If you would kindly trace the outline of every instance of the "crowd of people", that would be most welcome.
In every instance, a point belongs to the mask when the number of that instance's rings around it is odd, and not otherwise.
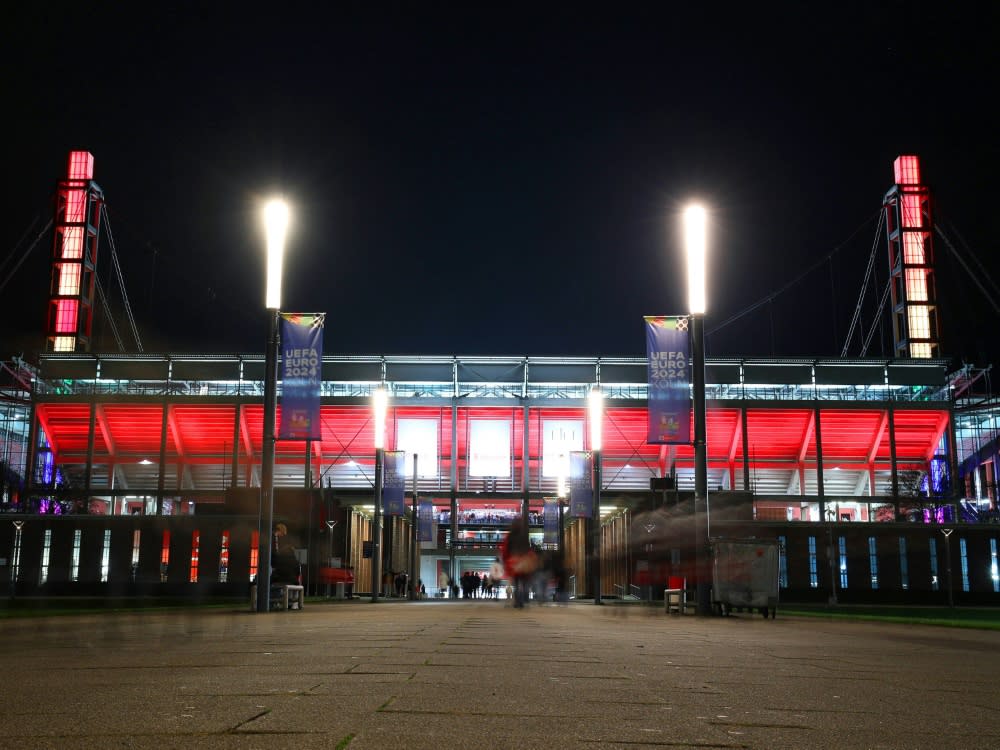
[[[526,522],[523,516],[515,516],[500,546],[501,557],[495,559],[489,570],[466,569],[456,582],[443,568],[439,573],[437,597],[472,599],[496,599],[511,600],[514,607],[520,608],[532,601],[540,603],[546,601],[565,602],[569,599],[568,574],[561,551],[544,550],[530,541],[528,530],[530,519]]]

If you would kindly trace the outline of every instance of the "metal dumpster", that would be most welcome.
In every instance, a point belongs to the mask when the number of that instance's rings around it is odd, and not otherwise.
[[[779,591],[779,568],[780,546],[778,540],[760,539],[729,539],[718,538],[711,540],[713,581],[712,586],[712,604],[717,613],[727,615],[734,610],[758,611],[766,618],[770,613],[771,619],[775,617]]]

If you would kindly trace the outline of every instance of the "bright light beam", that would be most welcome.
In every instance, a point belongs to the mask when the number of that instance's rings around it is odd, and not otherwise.
[[[684,237],[687,258],[688,274],[689,312],[696,315],[705,314],[707,305],[706,295],[707,218],[705,209],[699,205],[691,205],[686,208],[683,215]]]
[[[264,216],[266,235],[267,256],[266,273],[266,308],[272,310],[279,310],[281,305],[282,268],[286,233],[289,221],[289,213],[287,205],[284,201],[276,199],[268,202],[264,209]]]

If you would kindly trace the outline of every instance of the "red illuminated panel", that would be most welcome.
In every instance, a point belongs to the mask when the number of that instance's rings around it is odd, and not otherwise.
[[[80,189],[71,189],[65,191],[65,222],[77,224],[83,222],[85,218],[86,192]]]
[[[86,455],[88,440],[90,407],[85,404],[49,404],[38,404],[36,412],[40,426],[52,451],[56,454],[57,462],[63,454]]]
[[[79,259],[83,258],[83,243],[84,231],[82,226],[68,226],[61,229],[62,235],[62,242],[61,257],[68,260]]]
[[[75,333],[77,325],[78,300],[62,299],[57,301],[55,328],[56,333]]]
[[[190,564],[190,570],[189,581],[192,583],[197,583],[198,579],[199,554],[200,540],[200,533],[197,529],[192,532],[192,542]]]
[[[170,546],[171,532],[168,530],[164,530],[161,551],[161,556],[160,560],[161,568],[164,569],[169,565],[170,557]]]
[[[93,168],[94,162],[93,155],[85,151],[71,151],[69,155],[68,168],[68,178],[71,180],[89,180],[93,178]]]
[[[250,550],[249,570],[250,579],[255,581],[258,572],[259,550],[259,546],[260,536],[258,531],[253,531],[251,535]]]
[[[219,582],[227,582],[228,576],[230,541],[230,534],[229,530],[224,530],[221,539],[220,562],[220,567]]]
[[[118,454],[123,454],[139,459],[143,458],[154,460],[158,459],[162,430],[163,407],[159,405],[135,404],[106,404],[102,406],[103,414],[103,423]],[[175,436],[173,430],[167,430],[167,449],[169,453],[176,453]]]
[[[894,172],[896,185],[920,185],[920,180],[919,157],[912,155],[901,155],[894,161]]]
[[[58,277],[58,281],[57,294],[61,296],[75,296],[79,294],[80,288],[81,266],[77,263],[69,263],[65,264],[56,264],[56,270]]]

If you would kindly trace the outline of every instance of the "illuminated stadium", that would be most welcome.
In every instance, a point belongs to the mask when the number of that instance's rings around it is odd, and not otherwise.
[[[441,579],[489,569],[512,517],[527,512],[534,541],[565,553],[573,598],[650,598],[668,574],[697,575],[683,517],[693,506],[697,464],[693,445],[650,443],[647,358],[322,356],[318,437],[274,441],[274,519],[286,522],[298,539],[306,593],[329,594],[331,582],[353,582],[353,595],[369,594],[385,573],[409,572],[437,596]],[[995,462],[998,415],[978,370],[950,371],[937,340],[930,205],[913,157],[901,157],[886,204],[895,349],[892,359],[708,358],[705,362],[707,520],[709,536],[779,539],[781,597],[792,601],[999,603]],[[56,218],[47,353],[36,363],[5,363],[0,423],[5,471],[0,544],[17,595],[243,595],[258,573],[261,534],[266,375],[264,354],[139,354],[90,352],[89,327],[95,306],[91,262],[96,260],[102,195],[86,169],[75,174],[71,163]],[[405,500],[391,515],[381,504],[374,398],[379,389],[386,394],[384,449],[400,459],[392,479]],[[635,518],[670,508],[677,527],[643,546]],[[574,512],[571,494],[581,482],[589,487],[598,519]],[[381,535],[375,572],[370,542],[377,527]],[[284,396],[279,385],[276,417],[281,418]],[[589,402],[594,391],[602,397],[597,411]]]

